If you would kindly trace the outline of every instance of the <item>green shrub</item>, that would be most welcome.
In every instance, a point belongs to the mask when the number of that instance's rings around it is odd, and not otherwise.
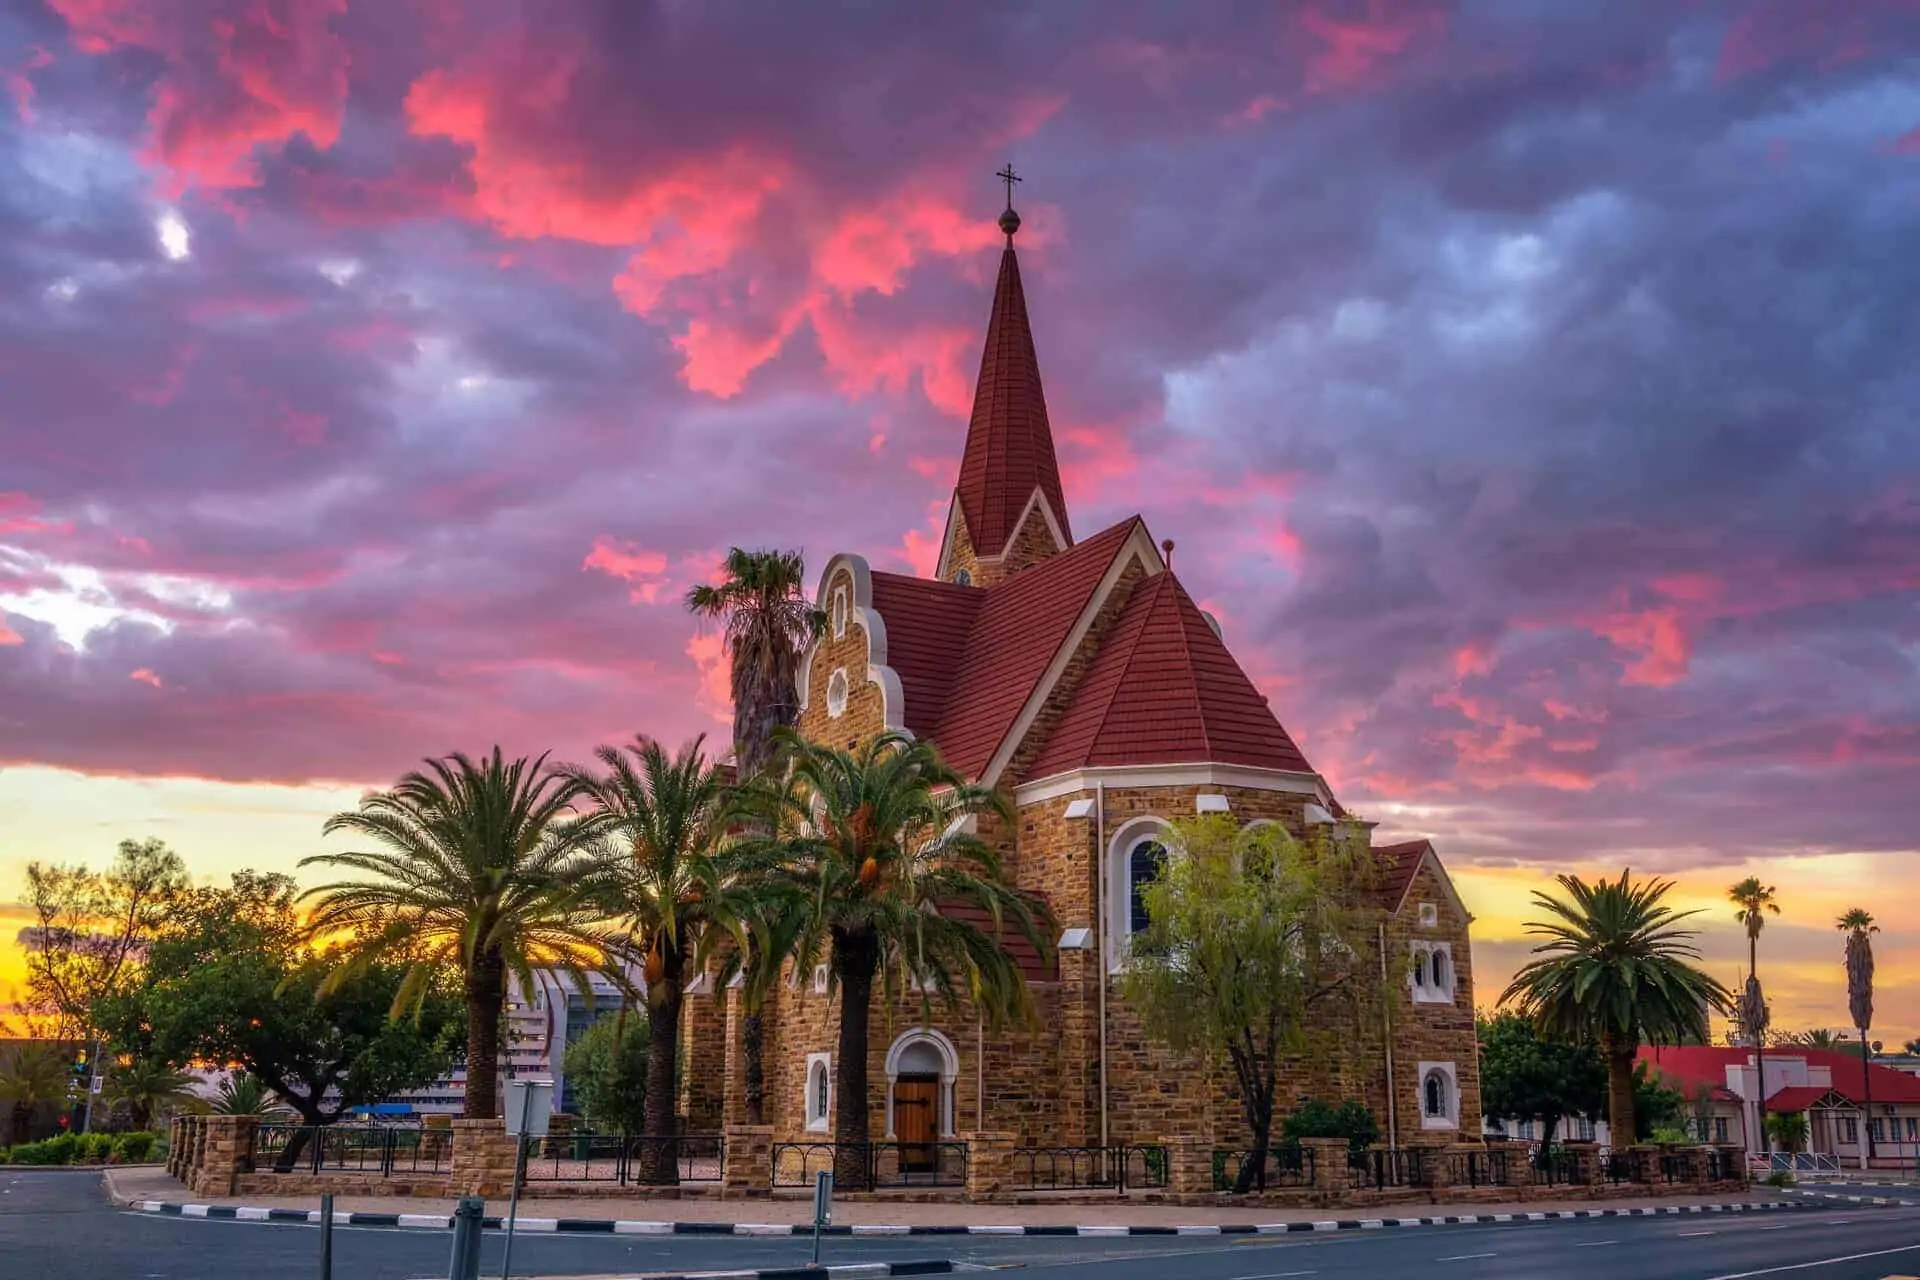
[[[113,1153],[116,1142],[116,1136],[108,1133],[97,1132],[80,1135],[76,1143],[72,1163],[93,1163],[104,1162]]]
[[[1789,1171],[1783,1170],[1776,1170],[1768,1175],[1764,1180],[1766,1185],[1778,1188],[1791,1188],[1795,1183],[1795,1179]]]
[[[1319,1099],[1302,1099],[1282,1123],[1282,1138],[1286,1144],[1296,1144],[1303,1137],[1326,1137],[1347,1138],[1351,1152],[1360,1152],[1380,1140],[1381,1132],[1377,1119],[1363,1103],[1350,1099],[1335,1107]]]
[[[1656,1144],[1689,1145],[1698,1141],[1685,1130],[1670,1125],[1653,1128],[1649,1140]]]
[[[114,1152],[123,1163],[144,1163],[153,1159],[159,1142],[159,1135],[151,1132],[129,1132],[118,1136],[114,1145]]]

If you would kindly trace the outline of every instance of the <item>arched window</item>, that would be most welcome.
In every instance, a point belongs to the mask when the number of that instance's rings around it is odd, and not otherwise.
[[[848,612],[848,604],[846,590],[843,586],[835,590],[833,599],[832,620],[832,630],[834,638],[841,638],[845,634]]]
[[[1133,844],[1128,857],[1129,935],[1136,935],[1145,931],[1151,922],[1145,896],[1146,888],[1159,879],[1165,868],[1167,853],[1163,844],[1153,838],[1144,838]]]
[[[1421,950],[1414,953],[1414,967],[1413,980],[1416,988],[1424,988],[1429,985],[1428,970],[1428,952]]]
[[[1450,1062],[1420,1062],[1418,1068],[1420,1114],[1422,1128],[1428,1130],[1452,1130],[1458,1128],[1459,1096],[1457,1078],[1454,1064]]]
[[[844,669],[836,669],[830,677],[827,690],[827,709],[830,717],[837,718],[845,712],[849,693],[847,676]]]
[[[957,585],[968,586],[972,586],[972,579],[970,571],[964,568],[956,570],[953,580]]]
[[[828,1053],[808,1054],[808,1061],[804,1102],[806,1127],[809,1131],[824,1131],[829,1127],[831,1106],[831,1058]]]
[[[1437,991],[1450,992],[1453,984],[1449,966],[1451,960],[1446,952],[1436,950],[1431,956],[1431,984]]]
[[[1424,1083],[1424,1114],[1429,1117],[1445,1117],[1447,1113],[1446,1104],[1446,1085],[1443,1075],[1436,1070],[1428,1073]]]

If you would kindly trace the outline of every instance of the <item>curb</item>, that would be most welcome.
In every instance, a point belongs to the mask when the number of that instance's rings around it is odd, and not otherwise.
[[[1798,1197],[1876,1206],[1899,1207],[1914,1207],[1914,1202],[1887,1196],[1870,1196],[1785,1188],[1780,1188],[1783,1193]]]
[[[1160,1225],[838,1225],[825,1228],[822,1235],[848,1237],[951,1236],[1067,1236],[1090,1237],[1268,1235],[1411,1227],[1771,1211],[1807,1207],[1795,1200],[1694,1205],[1307,1221],[1255,1224]],[[811,1235],[812,1224],[687,1222],[520,1217],[515,1224],[518,1232],[662,1236],[679,1235],[780,1236]],[[129,1207],[140,1212],[204,1219],[319,1224],[320,1210],[177,1203],[146,1200],[132,1202]],[[335,1212],[334,1225],[445,1230],[451,1226],[448,1215],[351,1212]],[[1902,1204],[1891,1198],[1827,1196],[1862,1203]],[[739,1272],[739,1277],[782,1275],[787,1272]],[[485,1226],[497,1230],[504,1220],[488,1216]]]

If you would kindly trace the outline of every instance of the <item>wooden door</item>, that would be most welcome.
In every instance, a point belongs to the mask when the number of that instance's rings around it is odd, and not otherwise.
[[[903,1173],[932,1172],[937,1168],[937,1152],[934,1144],[938,1137],[940,1081],[936,1076],[900,1076],[894,1086],[894,1125],[896,1138],[900,1145],[900,1168]]]

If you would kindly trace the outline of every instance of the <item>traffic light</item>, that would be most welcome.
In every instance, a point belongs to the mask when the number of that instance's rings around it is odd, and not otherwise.
[[[82,1048],[77,1053],[70,1067],[70,1073],[77,1080],[85,1080],[88,1075],[88,1059],[87,1050]]]

